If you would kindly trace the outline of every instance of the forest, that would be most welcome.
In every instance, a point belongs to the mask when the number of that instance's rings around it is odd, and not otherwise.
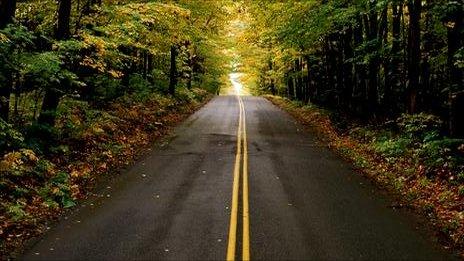
[[[264,96],[302,120],[321,127],[332,136],[332,145],[360,168],[375,172],[376,178],[389,183],[403,196],[421,208],[427,217],[437,223],[449,246],[464,249],[464,4],[453,0],[329,0],[281,1],[259,0],[124,0],[0,0],[0,240],[0,255],[22,247],[25,241],[47,230],[47,222],[77,204],[98,182],[98,177],[120,169],[134,160],[147,147],[229,85],[228,73],[242,72],[241,80],[253,94]]]
[[[344,111],[366,120],[381,120],[395,118],[403,113],[416,114],[423,112],[438,115],[446,124],[446,131],[450,136],[462,138],[464,134],[463,119],[464,104],[463,79],[463,14],[462,3],[458,1],[435,0],[431,1],[373,0],[366,1],[281,1],[270,4],[265,1],[255,1],[250,10],[253,17],[258,17],[251,25],[259,35],[249,36],[247,40],[255,43],[262,48],[267,55],[266,61],[260,61],[260,68],[255,68],[260,88],[271,93],[281,95],[304,102],[309,102]]]
[[[2,159],[0,163],[0,253],[9,252],[24,240],[44,230],[47,218],[57,216],[61,210],[72,207],[78,199],[84,197],[88,188],[92,187],[98,174],[121,168],[139,154],[140,147],[149,146],[153,139],[162,135],[177,122],[197,108],[214,93],[218,92],[223,75],[228,67],[222,53],[220,36],[224,26],[227,12],[221,1],[129,1],[103,0],[0,0],[0,153]]]
[[[237,35],[237,41],[243,44],[236,47],[240,70],[244,72],[243,81],[258,94],[269,94],[275,96],[265,96],[275,104],[285,109],[302,122],[326,134],[330,146],[373,179],[399,193],[408,205],[413,205],[437,225],[436,230],[447,237],[450,245],[464,246],[464,228],[462,216],[464,207],[464,33],[462,1],[438,0],[351,0],[315,1],[248,1],[240,11],[244,28]]]

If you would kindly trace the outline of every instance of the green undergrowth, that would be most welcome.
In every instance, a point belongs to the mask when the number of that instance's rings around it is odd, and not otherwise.
[[[58,216],[64,209],[74,207],[78,200],[85,197],[88,191],[92,189],[99,175],[117,173],[117,169],[129,163],[141,152],[141,148],[149,146],[153,140],[167,133],[168,129],[190,114],[208,99],[212,95],[204,90],[179,88],[175,97],[156,92],[148,93],[142,95],[138,92],[120,97],[101,108],[97,108],[88,102],[68,97],[61,100],[57,113],[57,120],[55,126],[42,125],[32,122],[19,127],[0,121],[0,148],[3,153],[0,157],[0,255],[4,256],[21,246],[24,241],[40,233],[49,219]]]
[[[287,111],[304,124],[314,129],[327,144],[340,154],[352,162],[354,166],[381,185],[391,189],[402,198],[402,203],[411,206],[421,213],[437,227],[437,235],[442,239],[445,247],[453,247],[464,254],[464,140],[447,137],[442,131],[445,127],[438,117],[423,113],[411,115],[404,114],[394,120],[373,124],[361,124],[328,110],[275,96],[265,96],[272,102]]]

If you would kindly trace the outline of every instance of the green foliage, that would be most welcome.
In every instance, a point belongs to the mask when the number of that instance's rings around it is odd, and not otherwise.
[[[455,59],[455,65],[459,68],[463,69],[464,67],[464,47],[462,47],[462,49],[461,47],[457,53],[456,53],[454,57]]]
[[[46,202],[57,202],[61,207],[67,208],[75,206],[75,203],[71,195],[71,191],[69,185],[69,174],[65,172],[58,172],[52,177],[44,187],[40,189],[39,194]]]
[[[34,44],[35,36],[23,26],[9,25],[4,29],[0,31],[0,86],[4,88],[10,84],[11,84],[12,74],[17,73],[23,68],[24,63],[22,62],[23,58],[29,56],[29,49],[34,48]]]
[[[4,120],[0,119],[0,151],[4,152],[10,150],[18,149],[24,145],[24,138],[22,134],[18,131],[14,129],[12,125],[5,122]]]
[[[454,169],[457,167],[464,165],[464,160],[462,156],[462,152],[457,149],[464,144],[464,139],[455,139],[443,138],[432,141],[424,142],[418,151],[418,155],[422,158],[427,167],[432,168],[438,168],[444,166]]]
[[[388,139],[376,142],[374,145],[374,149],[381,154],[386,157],[391,158],[399,157],[405,155],[408,149],[412,142],[410,139],[406,138],[395,138],[391,139]]]
[[[56,144],[59,139],[59,133],[57,129],[53,126],[47,124],[43,124],[36,122],[32,123],[32,124],[25,127],[25,143],[27,147],[40,154],[46,153],[50,147]]]
[[[432,139],[437,136],[441,129],[443,124],[439,117],[433,115],[422,113],[417,114],[404,114],[397,119],[397,123],[400,129],[404,135],[412,139],[416,140],[421,141],[425,139],[428,140]]]
[[[25,65],[20,72],[23,76],[26,83],[32,89],[44,89],[53,88],[61,92],[69,92],[72,87],[78,87],[83,85],[83,83],[79,81],[77,76],[73,73],[63,68],[62,58],[55,52],[41,52],[43,53],[31,54],[24,57],[21,62]]]
[[[129,93],[132,93],[132,96],[136,99],[134,100],[140,101],[142,102],[147,100],[153,91],[151,87],[151,83],[147,80],[141,75],[137,74],[133,74],[129,76]]]
[[[11,216],[13,220],[17,221],[21,220],[27,216],[27,214],[24,209],[24,203],[20,202],[16,202],[15,204],[10,204],[12,205],[7,206],[7,210],[6,212]]]
[[[460,196],[464,196],[464,185],[461,185],[458,189],[458,193]]]
[[[91,101],[97,105],[102,105],[123,95],[124,93],[124,88],[121,83],[121,79],[116,79],[110,76],[106,75],[96,75],[95,77],[91,77],[86,80],[88,89],[86,92],[86,96],[85,98]]]
[[[401,159],[405,159],[409,160],[413,163],[421,165],[425,169],[425,173],[430,177],[435,172],[444,170],[460,173],[464,167],[463,147],[464,139],[455,139],[444,137],[440,132],[442,125],[441,120],[435,116],[422,113],[413,115],[404,114],[394,121],[381,128],[357,127],[350,130],[350,136],[369,145],[374,151],[386,158],[387,161],[394,163]],[[464,175],[461,180],[459,173],[456,177],[456,182],[464,182]],[[396,127],[391,124],[396,122]]]

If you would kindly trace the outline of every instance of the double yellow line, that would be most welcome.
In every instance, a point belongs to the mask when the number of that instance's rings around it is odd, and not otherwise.
[[[244,104],[240,96],[236,95],[239,105],[240,112],[239,115],[239,124],[237,132],[237,149],[235,158],[233,186],[231,213],[228,242],[227,255],[226,260],[235,260],[235,256],[237,236],[237,226],[238,208],[240,181],[240,172],[241,158],[243,153],[242,176],[243,174],[242,183],[242,225],[243,229],[242,236],[242,260],[250,260],[250,247],[249,224],[248,178],[248,151],[247,144],[246,121],[246,117]],[[243,149],[242,146],[242,141],[243,143]]]

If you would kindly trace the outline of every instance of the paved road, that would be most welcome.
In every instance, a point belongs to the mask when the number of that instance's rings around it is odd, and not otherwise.
[[[102,191],[103,197],[90,200],[55,227],[25,253],[24,259],[126,260],[131,259],[177,259],[224,260],[228,251],[233,175],[237,146],[237,131],[240,114],[237,96],[218,96],[179,127],[168,145],[155,149],[118,178],[110,182],[107,188]],[[447,259],[436,245],[419,232],[408,216],[389,207],[389,201],[373,192],[374,188],[334,154],[318,144],[313,136],[307,132],[289,116],[261,97],[242,97],[246,115],[249,187],[250,254],[252,259],[314,259],[318,260],[353,259]],[[238,205],[236,256],[241,258],[243,225],[242,220],[243,206],[240,199]],[[239,199],[244,192],[240,182]]]

